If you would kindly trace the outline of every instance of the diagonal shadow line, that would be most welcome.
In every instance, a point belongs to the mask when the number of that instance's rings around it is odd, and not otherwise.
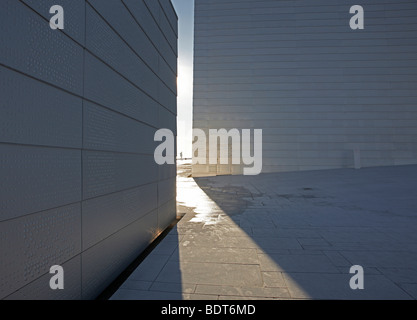
[[[280,181],[276,178],[283,177],[284,184],[288,174],[261,175],[256,178],[239,176],[224,176],[194,179],[198,186],[258,247],[258,255],[264,283],[261,285],[269,287],[288,287],[291,298],[319,299],[408,299],[412,296],[373,266],[377,265],[381,259],[392,260],[396,258],[390,251],[378,251],[381,245],[393,244],[393,239],[372,241],[372,233],[378,234],[377,228],[382,212],[361,207],[361,203],[351,203],[345,208],[346,203],[333,200],[331,190],[326,190],[324,186],[337,185],[340,178],[340,171],[327,171],[322,178],[329,178],[333,175],[334,182],[320,180],[320,172],[305,174],[316,179],[307,180],[307,187],[280,195],[275,199],[271,199],[271,193],[267,196],[246,189],[254,182],[266,188],[268,185],[262,181]],[[349,284],[352,276],[348,270],[359,260],[365,268],[367,275],[368,290],[353,291]],[[339,244],[340,248],[334,247],[323,234],[336,236],[339,230],[345,231],[352,230],[345,243]],[[279,203],[285,203],[287,207],[283,206],[269,206],[275,200]],[[358,250],[363,250],[368,259],[354,253]],[[303,210],[312,210],[315,214],[308,214]],[[415,267],[409,258],[404,261]],[[359,179],[358,186],[364,185],[362,179]],[[358,223],[352,223],[352,219],[359,219]],[[322,192],[311,192],[321,188]],[[320,209],[324,211],[323,216],[320,215]],[[387,217],[388,223],[393,217]],[[270,204],[262,204],[263,200]],[[396,266],[402,262],[395,262]],[[201,220],[208,218],[203,216]],[[346,256],[340,253],[346,252]],[[400,258],[405,259],[403,254]],[[303,173],[292,173],[298,175]]]
[[[415,200],[413,192],[417,187],[417,181],[413,180],[413,172],[417,172],[417,166],[406,168],[386,169],[382,168],[359,171],[344,170],[267,174],[256,177],[232,176],[186,179],[190,184],[188,190],[181,181],[178,185],[178,202],[180,211],[187,210],[187,214],[168,235],[169,241],[164,240],[136,271],[124,293],[117,298],[123,299],[160,300],[253,298],[330,299],[408,299],[413,297],[412,288],[417,282],[417,250],[413,250],[412,243],[417,243]],[[365,291],[352,291],[349,286],[349,267],[358,263],[365,268]],[[403,208],[409,208],[396,215],[386,209],[383,198],[389,198],[395,208],[402,203]],[[402,237],[410,242],[408,247],[403,248]],[[376,188],[378,192],[371,196],[368,191]],[[401,282],[407,282],[405,287]]]

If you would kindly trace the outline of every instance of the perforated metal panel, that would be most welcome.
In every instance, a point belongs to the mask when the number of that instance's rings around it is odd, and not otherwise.
[[[164,36],[154,18],[150,13],[150,11],[147,6],[143,1],[128,0],[124,0],[124,2],[131,12],[136,20],[140,25],[148,36],[150,38],[160,54],[168,63],[171,67],[174,72],[176,67],[174,67],[177,63],[177,55],[173,48],[169,44],[167,40]]]
[[[83,181],[83,199],[87,199],[135,187],[157,181],[158,177],[158,167],[154,160],[154,156],[123,153],[97,152],[88,151],[83,151],[83,166],[84,170]]]
[[[135,20],[121,1],[109,1],[105,2],[100,0],[90,0],[89,2],[99,13],[116,31],[121,38],[128,43],[139,56],[146,61],[146,62],[156,73],[158,69],[158,51],[153,45],[151,41],[141,27]]]
[[[136,53],[129,48],[128,44],[126,44],[94,10],[88,4],[87,9],[87,21],[90,27],[87,30],[87,48],[117,71],[119,73],[131,81],[142,90],[155,99],[157,98],[157,83],[158,79],[156,74],[140,59]]]
[[[46,274],[37,279],[10,295],[6,297],[6,300],[78,300],[82,298],[81,293],[81,257],[79,255],[74,258],[62,264],[62,267],[64,271],[64,290],[51,290],[49,283],[53,274]]]
[[[26,4],[35,10],[39,14],[49,21],[54,14],[50,14],[50,8],[55,5],[61,5],[64,10],[64,28],[63,32],[67,34],[71,37],[78,42],[83,45],[85,40],[85,0],[60,0],[59,3],[55,0],[21,0]]]
[[[0,37],[0,59],[1,63],[29,75],[65,89],[71,92],[81,95],[83,82],[82,78],[83,58],[83,49],[76,43],[61,32],[56,32],[50,28],[49,22],[19,1],[11,0],[5,0],[0,2],[0,11],[3,13],[0,20],[0,29],[2,33],[2,37]]]
[[[80,150],[45,148],[14,145],[0,144],[0,175],[2,179],[0,186],[0,221],[15,218],[27,214],[57,207],[68,204],[74,203],[81,200],[81,163]]]
[[[174,107],[176,102],[177,97],[175,92],[172,91],[168,88],[162,83],[160,83],[162,82],[158,83],[158,102],[167,109],[171,111],[172,113],[176,114],[176,107]]]
[[[161,205],[173,199],[175,199],[176,195],[176,179],[175,177],[164,180],[163,180],[158,183],[158,204]]]
[[[168,19],[172,29],[173,29],[176,36],[178,36],[178,24],[177,22],[178,18],[172,5],[170,0],[159,0],[159,2],[162,7],[164,12]]]
[[[101,241],[149,213],[157,208],[158,191],[156,183],[111,194],[89,200],[83,202],[83,248],[84,250]]]
[[[158,226],[159,230],[164,230],[171,225],[173,221],[172,216],[172,212],[175,212],[176,208],[176,199],[171,199],[171,200],[159,206],[158,211]]]
[[[155,132],[155,129],[141,122],[127,117],[89,102],[85,102],[84,107],[84,148],[89,149],[144,154],[153,155],[156,145],[153,141]]]
[[[177,36],[176,32],[170,24],[168,20],[167,16],[160,4],[159,1],[148,1],[147,3],[151,2],[156,4],[154,5],[159,7],[158,12],[159,10],[159,17],[157,20],[159,26],[161,30],[163,35],[168,42],[173,51],[176,52],[178,43],[177,42]]]
[[[150,10],[145,6],[144,19],[158,29],[148,34],[149,26],[141,26],[121,0],[103,1],[65,0],[55,3],[51,0],[2,0],[0,4],[0,260],[0,299],[93,299],[139,255],[161,230],[157,226],[166,225],[176,219],[175,205],[169,207],[160,200],[172,197],[174,166],[159,167],[154,160],[154,134],[159,127],[167,127],[176,132],[176,103],[175,98],[176,49],[171,47],[176,43],[176,22],[171,11],[167,17],[158,2],[150,4]],[[51,30],[49,8],[56,4],[63,6],[65,19],[64,30]],[[51,290],[49,286],[51,265],[63,265],[65,290]],[[160,224],[158,208],[164,204],[164,223]],[[164,179],[170,179],[171,183],[161,186],[161,196],[157,190]],[[164,61],[171,58],[170,66]]]
[[[51,266],[61,264],[70,259],[79,253],[81,249],[81,208],[80,204],[76,204],[42,212],[7,221],[0,222],[0,250],[2,258],[0,261],[1,278],[0,285],[0,298],[7,296],[22,287],[30,283],[36,279],[49,272]]]
[[[171,91],[175,94],[177,93],[177,78],[176,73],[174,73],[168,64],[164,59],[160,58],[159,61],[159,65],[158,74],[161,79],[165,79],[163,81]]]
[[[81,148],[82,142],[82,132],[81,128],[82,118],[82,99],[50,86],[45,86],[40,82],[30,78],[26,77],[20,73],[1,67],[0,68],[0,135],[3,142],[51,146],[59,146],[73,148]]]
[[[168,180],[171,178],[172,178],[176,177],[177,173],[177,170],[176,165],[162,165],[164,166],[159,166],[159,180]]]
[[[159,128],[165,128],[169,129],[173,132],[176,137],[177,134],[177,129],[176,124],[177,118],[176,114],[175,114],[170,111],[166,109],[161,107],[159,110]]]
[[[140,120],[149,106],[156,105],[154,100],[110,68],[107,65],[90,54],[86,52],[85,63],[85,97],[90,100],[94,101],[111,109],[124,114],[135,119]]]
[[[82,289],[83,299],[91,299],[96,297],[97,293],[102,291],[108,285],[125,269],[150,242],[154,237],[157,230],[157,212],[155,211],[128,226],[119,232],[106,239],[90,249],[83,252],[82,259],[83,263],[82,278]]]

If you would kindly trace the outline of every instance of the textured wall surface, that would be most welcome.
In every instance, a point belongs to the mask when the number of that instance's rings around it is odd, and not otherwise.
[[[49,26],[49,9],[56,1],[44,0],[1,0],[0,5],[0,275],[0,299],[94,299],[147,247],[150,241],[176,219],[175,192],[176,166],[157,166],[153,157],[155,148],[154,133],[160,128],[169,128],[176,133],[177,16],[169,0],[64,0],[59,3],[64,9],[64,30],[52,30]],[[64,269],[65,290],[52,291],[49,286],[51,265],[61,265]]]
[[[370,0],[354,2],[345,0],[305,0],[287,1],[265,0],[196,0],[195,37],[194,127],[204,129],[213,128],[263,129],[263,172],[303,170],[354,167],[353,149],[360,149],[362,166],[404,165],[417,164],[417,1]],[[351,30],[349,9],[356,4],[362,5],[365,11],[365,30]],[[241,173],[241,168],[226,166],[194,166],[193,174]]]

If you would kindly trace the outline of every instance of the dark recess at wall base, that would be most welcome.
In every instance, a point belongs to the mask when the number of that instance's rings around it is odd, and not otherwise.
[[[117,278],[94,300],[109,300],[114,294],[123,284],[129,277],[139,266],[153,251],[170,232],[177,224],[181,219],[181,218],[174,221],[165,231],[161,233],[161,235],[150,244]]]

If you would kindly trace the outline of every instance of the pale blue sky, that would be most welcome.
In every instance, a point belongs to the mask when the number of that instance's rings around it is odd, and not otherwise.
[[[179,49],[178,72],[178,156],[182,151],[184,157],[191,157],[192,151],[192,107],[193,85],[193,57],[194,17],[194,0],[172,0],[179,19]]]

